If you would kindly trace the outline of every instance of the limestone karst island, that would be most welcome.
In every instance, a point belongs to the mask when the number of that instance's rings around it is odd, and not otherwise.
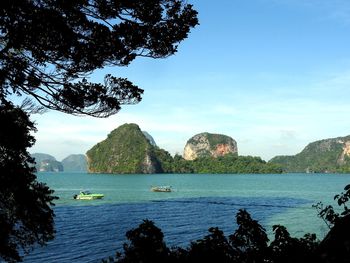
[[[172,156],[165,150],[158,147],[151,136],[147,133],[142,131],[137,124],[124,124],[111,132],[104,141],[99,142],[86,153],[88,162],[88,171],[92,173],[179,173],[279,173],[282,171],[279,165],[268,163],[257,157],[249,157],[239,156],[236,141],[228,136],[219,134],[203,133],[198,134],[189,139],[184,148],[183,156],[178,155]]]
[[[298,154],[291,156],[277,156],[266,162],[259,157],[245,156],[239,156],[237,142],[232,138],[225,135],[205,132],[197,134],[188,139],[182,155],[171,156],[166,150],[159,148],[151,135],[145,131],[141,130],[137,124],[124,124],[112,131],[105,139],[94,146],[85,154],[71,154],[59,162],[54,157],[48,154],[39,153],[31,154],[36,161],[36,167],[38,171],[49,172],[60,172],[65,171],[99,173],[132,174],[148,173],[283,173],[350,173],[350,136],[326,139],[310,143]]]

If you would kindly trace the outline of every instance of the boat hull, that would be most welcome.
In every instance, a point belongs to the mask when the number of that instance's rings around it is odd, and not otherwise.
[[[80,200],[92,200],[101,199],[105,196],[102,194],[96,194],[84,195],[78,194],[80,195],[77,195],[75,199]]]
[[[153,187],[152,186],[151,191],[156,192],[171,192],[171,188],[167,187]]]

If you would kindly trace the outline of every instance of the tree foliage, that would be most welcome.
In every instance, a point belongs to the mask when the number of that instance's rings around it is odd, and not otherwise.
[[[344,263],[349,261],[350,255],[350,210],[348,207],[348,202],[350,199],[350,184],[344,187],[344,192],[341,193],[334,196],[334,200],[336,200],[338,205],[340,209],[335,208],[331,205],[324,206],[321,202],[316,205],[315,206],[319,213],[319,216],[326,222],[330,229],[329,233],[326,236],[322,241],[318,249],[320,254],[322,254],[322,259],[326,262],[335,262]]]
[[[36,181],[34,161],[26,150],[35,143],[34,137],[30,133],[35,131],[34,123],[29,120],[29,116],[22,109],[15,107],[10,103],[0,103],[0,123],[4,128],[0,129],[0,257],[10,262],[20,260],[19,250],[28,251],[29,247],[35,243],[42,245],[49,240],[53,238],[54,233],[53,220],[53,212],[50,206],[55,198],[52,195],[53,191],[44,184]]]
[[[32,113],[44,109],[51,109],[75,115],[88,115],[98,117],[106,117],[118,112],[122,104],[133,104],[140,101],[143,91],[126,78],[118,77],[107,74],[102,84],[89,81],[88,77],[93,71],[108,66],[127,66],[137,57],[164,58],[174,54],[179,43],[187,37],[190,29],[198,24],[197,12],[183,0],[122,0],[118,1],[108,0],[1,0],[0,5],[0,105],[1,109],[0,166],[0,257],[10,261],[20,260],[19,248],[26,251],[35,243],[43,244],[53,237],[53,212],[50,207],[54,198],[51,190],[44,185],[37,182],[34,173],[33,162],[26,149],[34,144],[34,138],[29,133],[36,130],[27,113]],[[17,95],[26,107],[16,107],[18,100]]]
[[[207,173],[226,174],[249,173],[263,174],[266,173],[281,173],[282,171],[279,165],[271,163],[267,163],[259,157],[245,156],[239,156],[236,154],[226,154],[226,155],[214,158],[215,157],[204,157],[198,158],[194,160],[184,160],[180,155],[175,155],[173,159],[173,173]]]
[[[184,4],[182,0],[137,0],[133,1],[125,0],[120,1],[104,0],[79,0],[75,1],[67,0],[2,0],[0,6],[0,99],[12,94],[19,95],[31,95],[39,105],[52,109],[78,115],[84,114],[101,117],[105,117],[118,112],[121,104],[132,104],[140,101],[143,90],[134,85],[128,79],[105,75],[104,84],[89,82],[86,76],[94,70],[108,66],[127,66],[137,57],[163,58],[174,54],[177,50],[177,44],[187,37],[190,29],[198,24],[197,13],[190,4]]]
[[[104,262],[159,262],[188,263],[203,262],[238,263],[297,263],[318,262],[319,257],[316,252],[319,242],[314,235],[307,234],[302,238],[292,238],[285,227],[279,225],[273,226],[275,235],[274,240],[270,244],[265,230],[256,220],[252,219],[249,213],[245,210],[241,208],[236,215],[237,227],[233,234],[227,238],[221,230],[217,227],[213,227],[209,228],[209,234],[202,238],[192,242],[187,248],[182,248],[178,247],[168,248],[165,243],[163,234],[159,228],[155,226],[153,222],[146,220],[137,228],[127,232],[128,243],[124,244],[123,253],[118,252],[116,257],[109,258]]]
[[[164,236],[161,230],[153,224],[153,222],[148,220],[144,220],[144,222],[137,228],[130,230],[126,233],[126,237],[131,242],[128,244],[124,244],[124,251],[125,255],[123,258],[120,254],[118,262],[128,263],[141,262],[149,263],[156,262],[166,262],[170,251],[167,247],[163,239]]]
[[[319,217],[321,217],[325,222],[328,226],[330,228],[332,228],[335,224],[343,219],[348,216],[350,216],[350,210],[348,207],[348,202],[350,199],[350,184],[344,187],[344,192],[341,192],[341,193],[334,196],[334,200],[336,200],[338,205],[342,209],[341,214],[339,210],[340,209],[334,209],[332,205],[328,205],[326,206],[321,202],[317,203],[317,204],[313,206],[318,210]]]
[[[134,230],[127,232],[129,243],[124,245],[124,253],[118,252],[116,257],[111,257],[105,262],[153,262],[148,260],[153,257],[155,262],[190,263],[203,262],[242,263],[307,263],[311,262],[326,263],[344,263],[349,262],[350,254],[350,214],[347,204],[350,198],[350,185],[347,185],[342,193],[334,197],[338,204],[344,210],[340,213],[335,212],[332,206],[323,207],[321,203],[316,205],[320,216],[330,225],[330,231],[322,241],[318,241],[315,234],[307,234],[300,238],[291,237],[286,227],[279,225],[273,225],[274,239],[270,242],[265,230],[258,221],[254,220],[246,210],[240,209],[236,215],[237,229],[227,238],[218,227],[209,227],[209,234],[201,239],[191,242],[190,246],[186,248],[174,247],[170,249],[166,247],[161,230],[155,226],[153,222],[147,220]]]

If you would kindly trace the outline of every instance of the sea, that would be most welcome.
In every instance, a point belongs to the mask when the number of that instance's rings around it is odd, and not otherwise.
[[[24,259],[25,263],[56,262],[97,262],[115,255],[117,251],[122,252],[123,244],[127,243],[126,232],[136,227],[146,219],[153,221],[157,227],[161,228],[168,247],[179,246],[185,248],[192,242],[202,238],[209,233],[208,228],[217,226],[228,236],[234,232],[237,226],[235,217],[239,209],[246,209],[266,230],[271,240],[273,236],[272,226],[278,224],[286,226],[292,236],[301,237],[308,233],[316,233],[320,240],[327,234],[329,229],[323,220],[317,216],[317,210],[312,206],[319,202],[336,206],[333,196],[339,194],[350,181],[350,174],[154,174],[146,175],[142,174],[128,175],[94,174],[61,172],[63,173],[46,173],[42,172],[37,174],[38,180],[45,183],[56,192],[53,194],[59,197],[54,206],[56,237],[44,247],[35,247]],[[82,190],[89,190],[94,193],[101,193],[106,196],[100,200],[75,200],[72,196]],[[168,193],[150,191],[151,186],[171,186],[173,191]]]

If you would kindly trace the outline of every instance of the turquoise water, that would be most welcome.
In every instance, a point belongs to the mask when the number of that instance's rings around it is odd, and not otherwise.
[[[317,217],[317,211],[311,206],[319,201],[334,205],[333,196],[341,192],[346,184],[350,184],[350,175],[338,174],[302,174],[256,175],[245,174],[235,175],[185,174],[119,175],[70,173],[38,173],[38,180],[48,184],[59,198],[55,205],[57,237],[47,247],[35,249],[30,255],[25,258],[25,262],[97,262],[101,259],[113,255],[116,250],[120,250],[125,239],[125,231],[135,227],[146,218],[153,220],[163,231],[167,244],[186,246],[193,240],[203,237],[210,226],[217,226],[225,231],[226,236],[234,232],[235,226],[235,215],[239,209],[244,208],[267,229],[268,233],[272,236],[271,225],[278,224],[285,225],[293,236],[302,236],[308,232],[316,233],[320,239],[326,234],[328,229],[323,221]],[[105,194],[105,199],[92,201],[74,200],[71,196],[85,189]],[[150,188],[157,185],[172,185],[173,193],[151,193]],[[86,245],[90,246],[91,250],[87,252]]]

